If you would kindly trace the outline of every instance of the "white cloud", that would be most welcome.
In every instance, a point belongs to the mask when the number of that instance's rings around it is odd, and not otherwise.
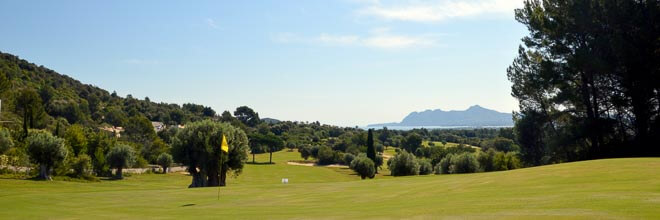
[[[382,49],[395,49],[418,48],[432,47],[438,45],[437,41],[439,35],[435,34],[413,35],[408,35],[391,33],[389,28],[374,28],[369,31],[367,35],[362,36],[354,35],[340,35],[323,33],[316,37],[308,38],[300,36],[296,34],[285,32],[272,35],[271,38],[274,42],[283,43],[305,43],[326,45],[335,46],[339,45],[344,46],[358,46]]]
[[[435,22],[449,20],[449,19],[482,15],[483,14],[509,14],[513,17],[513,10],[522,6],[522,0],[439,0],[425,3],[410,2],[404,4],[396,5],[370,4],[356,12],[360,15],[368,15],[390,20],[398,20],[420,22]]]
[[[210,18],[207,18],[206,20],[206,24],[210,27],[214,29],[218,29],[219,27],[216,23],[214,19]]]

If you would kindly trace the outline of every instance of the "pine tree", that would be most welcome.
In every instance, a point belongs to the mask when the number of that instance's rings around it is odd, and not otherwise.
[[[376,150],[374,146],[373,133],[373,129],[369,129],[368,131],[367,144],[367,157],[373,161],[376,161]],[[377,173],[377,167],[375,167],[376,171]]]

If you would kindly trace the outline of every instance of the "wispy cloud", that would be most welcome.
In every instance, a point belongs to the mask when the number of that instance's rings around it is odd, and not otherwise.
[[[215,20],[211,18],[207,18],[206,21],[206,23],[209,27],[214,29],[218,29],[219,27],[215,21]]]
[[[522,6],[522,0],[436,0],[434,1],[421,3],[416,1],[410,1],[403,4],[391,5],[383,4],[379,2],[367,4],[356,12],[360,15],[373,16],[389,20],[396,20],[420,22],[435,22],[464,17],[476,16],[484,14],[513,14],[513,10]]]
[[[366,34],[362,36],[356,35],[346,35],[322,33],[315,37],[304,37],[296,34],[285,32],[272,35],[271,38],[274,42],[283,43],[302,43],[332,46],[359,46],[371,48],[386,49],[396,49],[419,48],[433,47],[439,45],[438,42],[439,34],[408,35],[392,33],[389,28],[374,28]]]

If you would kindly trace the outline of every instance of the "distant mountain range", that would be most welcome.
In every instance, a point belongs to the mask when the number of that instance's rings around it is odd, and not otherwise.
[[[456,127],[463,126],[472,127],[495,126],[513,126],[512,113],[503,113],[484,108],[478,105],[474,105],[463,111],[456,110],[444,111],[439,109],[433,110],[428,110],[421,112],[412,112],[399,123],[370,124],[366,127],[404,126],[439,126]]]

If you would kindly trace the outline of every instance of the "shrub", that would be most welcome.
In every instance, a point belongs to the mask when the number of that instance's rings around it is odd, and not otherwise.
[[[318,164],[322,165],[326,165],[331,164],[335,162],[335,154],[333,150],[329,147],[325,146],[319,148],[318,153],[317,160],[318,158]]]
[[[477,154],[477,161],[479,162],[481,170],[487,172],[494,171],[496,170],[494,164],[494,158],[496,154],[496,151],[491,148],[486,151],[482,151]]]
[[[519,158],[517,153],[513,152],[507,152],[505,157],[507,162],[507,167],[509,170],[521,168],[522,167],[522,163]]]
[[[385,148],[383,144],[377,143],[376,145],[375,143],[376,151],[379,152],[384,152]]]
[[[424,152],[423,148],[417,148],[414,153],[416,157],[424,157]]]
[[[73,176],[77,178],[90,177],[92,173],[92,168],[91,157],[86,154],[80,154],[80,155],[72,159],[70,165],[73,171]]]
[[[310,150],[311,156],[318,159],[318,155],[320,148],[319,146],[314,146],[310,148]]]
[[[382,155],[378,154],[377,156],[376,154],[376,160],[374,162],[376,170],[376,173],[378,173],[378,169],[383,165],[384,161],[384,159]]]
[[[415,156],[411,154],[404,150],[403,150],[388,161],[390,171],[392,176],[398,176],[417,175],[419,172],[419,165],[416,160]]]
[[[355,155],[354,155],[350,153],[345,153],[343,159],[343,164],[348,165],[350,165],[353,160],[355,159]]]
[[[166,153],[162,153],[158,156],[157,161],[158,165],[160,165],[163,169],[163,173],[167,173],[167,168],[168,168],[172,165],[173,161],[173,157],[170,154]]]
[[[332,163],[338,164],[342,164],[343,162],[344,157],[344,153],[342,152],[337,151],[333,151],[334,155],[334,160],[333,158],[334,162]]]
[[[435,172],[437,174],[449,174],[450,172],[451,158],[455,155],[453,154],[449,154],[440,160],[440,162],[436,165]]]
[[[306,161],[311,155],[312,157],[311,151],[311,147],[303,147],[299,149],[301,157],[305,159]]]
[[[122,173],[122,169],[129,167],[136,161],[135,153],[132,147],[128,145],[122,144],[118,144],[111,148],[106,157],[107,161],[111,168],[117,168],[116,177],[118,179],[122,179],[123,177]]]
[[[433,169],[434,170],[434,174],[438,175],[443,173],[442,172],[441,164],[439,163],[435,165]]]
[[[501,152],[497,152],[494,157],[493,161],[493,165],[496,171],[497,170],[507,170],[516,169],[521,167],[521,163],[516,154],[512,152],[506,153]]]
[[[453,156],[450,160],[450,173],[473,173],[478,171],[479,169],[479,164],[476,158],[473,153],[468,153],[467,152]]]
[[[419,174],[422,175],[427,175],[432,173],[433,172],[433,168],[431,164],[428,160],[424,159],[417,159],[417,163],[419,164]]]
[[[0,154],[5,154],[14,144],[12,140],[11,134],[10,134],[9,130],[2,128],[0,128]]]
[[[360,175],[363,180],[367,177],[372,178],[375,176],[375,168],[374,164],[372,160],[366,157],[357,157],[352,161],[351,165],[352,169]]]
[[[136,168],[145,168],[149,167],[149,163],[146,159],[139,155],[136,155],[135,160],[129,167]]]

